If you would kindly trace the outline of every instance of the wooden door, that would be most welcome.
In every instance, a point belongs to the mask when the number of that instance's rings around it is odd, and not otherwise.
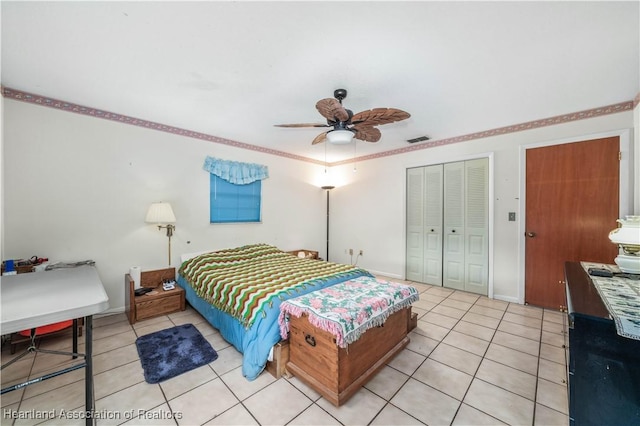
[[[528,304],[556,309],[565,306],[564,261],[585,261],[613,263],[618,251],[616,246],[609,241],[608,232],[615,228],[619,212],[619,137],[608,138],[530,149],[526,150],[525,300]]]

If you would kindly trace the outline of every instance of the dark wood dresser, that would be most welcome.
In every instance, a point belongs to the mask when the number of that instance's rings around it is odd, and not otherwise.
[[[569,331],[569,354],[568,369],[569,391],[569,411],[570,425],[580,426],[587,425],[640,425],[640,341],[619,336],[616,331],[616,326],[591,279],[579,262],[566,262],[565,269]]]

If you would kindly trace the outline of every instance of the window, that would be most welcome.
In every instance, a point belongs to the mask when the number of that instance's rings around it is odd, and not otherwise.
[[[207,156],[203,168],[210,173],[210,223],[261,222],[261,180],[268,178],[268,168],[262,165],[249,163],[243,163],[218,159]]]
[[[261,200],[261,181],[257,180],[248,184],[233,184],[219,177],[214,174],[210,174],[210,223],[217,223],[242,222],[260,222]]]

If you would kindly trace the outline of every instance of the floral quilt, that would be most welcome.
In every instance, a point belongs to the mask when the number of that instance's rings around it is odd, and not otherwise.
[[[344,348],[355,341],[368,329],[382,325],[391,314],[409,306],[420,298],[418,292],[415,287],[364,276],[340,283],[333,286],[284,301],[280,307],[279,323],[281,335],[285,340],[288,336],[289,330],[288,319],[290,315],[297,317],[307,313],[309,322],[316,327],[331,333],[336,337],[336,345]]]

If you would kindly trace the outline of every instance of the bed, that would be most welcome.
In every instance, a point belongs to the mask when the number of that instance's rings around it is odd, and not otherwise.
[[[369,272],[355,266],[297,257],[269,244],[254,244],[239,247],[182,256],[177,282],[185,290],[187,301],[243,355],[242,373],[250,381],[257,378],[264,369],[273,346],[281,340],[279,322],[280,304],[285,300],[359,277],[373,277]]]

